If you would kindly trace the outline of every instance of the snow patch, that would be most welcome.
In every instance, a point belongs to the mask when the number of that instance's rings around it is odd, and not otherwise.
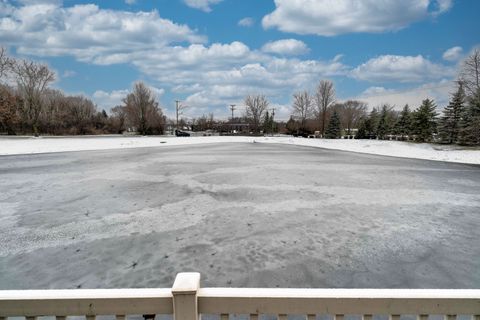
[[[395,141],[368,140],[316,139],[293,138],[288,136],[261,137],[222,136],[200,137],[128,137],[101,136],[97,137],[53,137],[31,138],[0,138],[0,155],[13,155],[76,151],[120,149],[131,148],[176,146],[212,143],[265,143],[286,144],[356,152],[379,155],[441,161],[475,164],[480,164],[480,150],[468,149],[462,149],[455,147],[434,145],[425,143],[419,144]]]

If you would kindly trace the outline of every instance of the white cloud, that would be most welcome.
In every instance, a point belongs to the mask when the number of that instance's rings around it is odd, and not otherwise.
[[[285,39],[266,43],[262,48],[262,51],[269,53],[274,53],[284,55],[299,55],[307,53],[309,50],[308,46],[304,42],[294,39]]]
[[[127,62],[125,59],[128,53],[143,50],[155,50],[172,43],[184,42],[197,43],[206,41],[205,37],[199,35],[187,26],[174,23],[170,20],[161,18],[157,11],[147,12],[137,12],[106,10],[92,4],[63,8],[56,4],[42,3],[13,8],[8,15],[0,16],[0,42],[8,45],[17,46],[17,53],[44,56],[54,56],[71,55],[84,62],[113,63]]]
[[[135,4],[136,2],[136,0],[125,0],[125,3],[131,5]]]
[[[367,89],[361,94],[354,98],[368,103],[370,107],[380,106],[384,104],[389,104],[395,107],[396,110],[401,110],[406,103],[413,109],[417,108],[425,98],[429,98],[435,101],[439,110],[440,110],[447,105],[450,98],[450,93],[455,90],[455,83],[449,80],[444,79],[437,82],[431,82],[415,87],[408,89],[389,89],[382,87],[371,87]]]
[[[253,93],[261,93],[265,94],[274,101],[280,101],[290,96],[293,91],[303,87],[307,87],[324,77],[347,74],[347,68],[337,56],[334,60],[325,61],[275,57],[265,53],[253,50],[241,42],[233,42],[229,44],[213,44],[209,46],[194,44],[187,47],[168,47],[161,51],[148,54],[139,52],[130,57],[135,65],[145,74],[165,86],[171,87],[173,92],[187,94],[186,103],[192,107],[203,108],[215,106],[222,107],[236,101],[241,101],[246,94]]]
[[[188,6],[197,9],[199,9],[205,12],[211,12],[212,8],[209,6],[217,4],[223,1],[224,0],[184,0],[184,3]]]
[[[122,104],[122,100],[126,97],[130,90],[124,89],[126,90],[115,90],[108,92],[101,90],[96,90],[92,96],[93,101],[95,102],[100,109],[110,110],[114,107]]]
[[[452,0],[385,0],[381,1],[373,0],[298,0],[294,1],[288,0],[275,0],[275,10],[263,18],[262,23],[265,28],[277,28],[282,31],[300,34],[313,34],[325,36],[332,36],[340,34],[360,32],[368,32],[375,33],[399,30],[406,27],[412,23],[431,17],[436,16],[450,9],[452,5]]]
[[[103,109],[107,111],[111,110],[114,106],[122,105],[122,101],[131,91],[127,89],[121,89],[119,90],[113,90],[109,92],[101,90],[98,90],[93,93],[92,98],[99,108],[99,109]],[[149,87],[156,95],[157,101],[160,101],[161,96],[164,94],[165,90],[161,88],[157,88],[149,85]]]
[[[351,76],[356,79],[374,82],[418,82],[438,79],[453,76],[456,71],[452,68],[433,63],[421,55],[413,56],[383,55],[378,57],[371,59],[355,68],[351,72]]]
[[[449,61],[457,61],[462,57],[462,53],[463,51],[462,47],[456,46],[446,50],[443,54],[443,59]]]
[[[255,21],[253,18],[249,17],[246,17],[238,21],[238,25],[241,26],[246,27],[250,27],[254,25]]]
[[[76,76],[77,73],[75,71],[71,70],[65,70],[62,75],[63,78],[70,78]]]

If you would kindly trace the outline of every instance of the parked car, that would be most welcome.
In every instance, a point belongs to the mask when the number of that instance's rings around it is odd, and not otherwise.
[[[186,132],[179,130],[175,130],[175,135],[178,137],[188,137],[191,135],[187,132]]]

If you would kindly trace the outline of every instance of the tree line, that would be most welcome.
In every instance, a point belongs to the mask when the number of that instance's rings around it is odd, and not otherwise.
[[[472,145],[480,145],[480,52],[477,48],[464,61],[458,78],[456,91],[451,95],[450,102],[439,115],[435,102],[431,99],[424,99],[419,107],[413,110],[407,105],[399,112],[389,105],[373,108],[369,113],[367,104],[356,100],[351,100],[340,103],[336,102],[334,84],[328,80],[321,80],[313,94],[306,91],[299,91],[293,95],[292,115],[287,123],[288,133],[299,134],[318,132],[321,137],[328,138],[338,138],[342,137],[362,139],[382,139],[411,140],[419,142],[435,142],[451,144]]]
[[[55,80],[55,74],[47,65],[24,59],[15,59],[8,56],[4,48],[0,48],[0,133],[4,132],[10,135],[21,134],[32,134],[37,136],[41,134],[61,135],[66,134],[92,134],[121,133],[130,128],[141,134],[163,134],[165,127],[166,119],[156,99],[155,93],[142,82],[135,83],[132,91],[123,99],[122,104],[113,108],[109,116],[105,110],[98,110],[97,106],[87,97],[80,95],[67,95],[61,91],[49,87]]]
[[[122,133],[129,130],[143,135],[150,134],[163,134],[167,125],[174,127],[189,127],[195,131],[215,130],[220,131],[229,131],[229,121],[215,121],[213,114],[205,115],[194,119],[187,124],[184,119],[179,119],[178,123],[165,117],[153,91],[142,82],[135,83],[131,92],[122,100],[122,104],[111,109],[109,115],[105,110],[101,110],[87,97],[80,95],[68,95],[49,86],[55,81],[55,73],[45,65],[37,62],[9,57],[4,48],[0,48],[0,133],[15,134],[49,134],[53,135],[72,134],[89,134]],[[449,103],[439,115],[435,102],[430,99],[425,99],[420,106],[413,110],[407,105],[400,111],[396,111],[392,106],[386,105],[373,108],[369,113],[367,104],[359,100],[336,101],[334,83],[328,80],[320,80],[313,93],[304,90],[293,93],[292,114],[285,126],[286,133],[303,135],[315,133],[324,138],[392,139],[425,142],[457,143],[464,145],[480,145],[480,52],[477,48],[464,62],[457,81],[457,89],[452,95]],[[280,125],[275,119],[275,110],[264,95],[247,95],[244,100],[245,114],[234,120],[248,125],[248,132],[255,134],[275,133]]]

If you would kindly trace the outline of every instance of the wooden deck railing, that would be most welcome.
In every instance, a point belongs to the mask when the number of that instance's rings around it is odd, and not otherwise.
[[[317,314],[333,315],[335,320],[342,320],[345,314],[361,315],[363,320],[371,320],[372,315],[388,315],[390,320],[399,320],[401,315],[417,315],[419,320],[427,320],[430,315],[442,315],[449,320],[455,319],[457,315],[469,315],[475,320],[480,320],[480,290],[394,289],[276,289],[254,288],[200,288],[200,273],[179,273],[171,289],[158,289],[42,290],[0,291],[0,320],[16,316],[24,316],[28,320],[41,316],[56,316],[58,320],[65,320],[65,317],[83,315],[89,320],[100,315],[115,315],[118,320],[123,320],[128,315],[138,315],[173,314],[175,320],[197,320],[200,314],[219,314],[221,320],[227,320],[230,314],[248,314],[251,320],[257,320],[260,314],[277,315],[279,320],[286,320],[288,314],[299,315],[303,314],[307,320],[314,320]]]

